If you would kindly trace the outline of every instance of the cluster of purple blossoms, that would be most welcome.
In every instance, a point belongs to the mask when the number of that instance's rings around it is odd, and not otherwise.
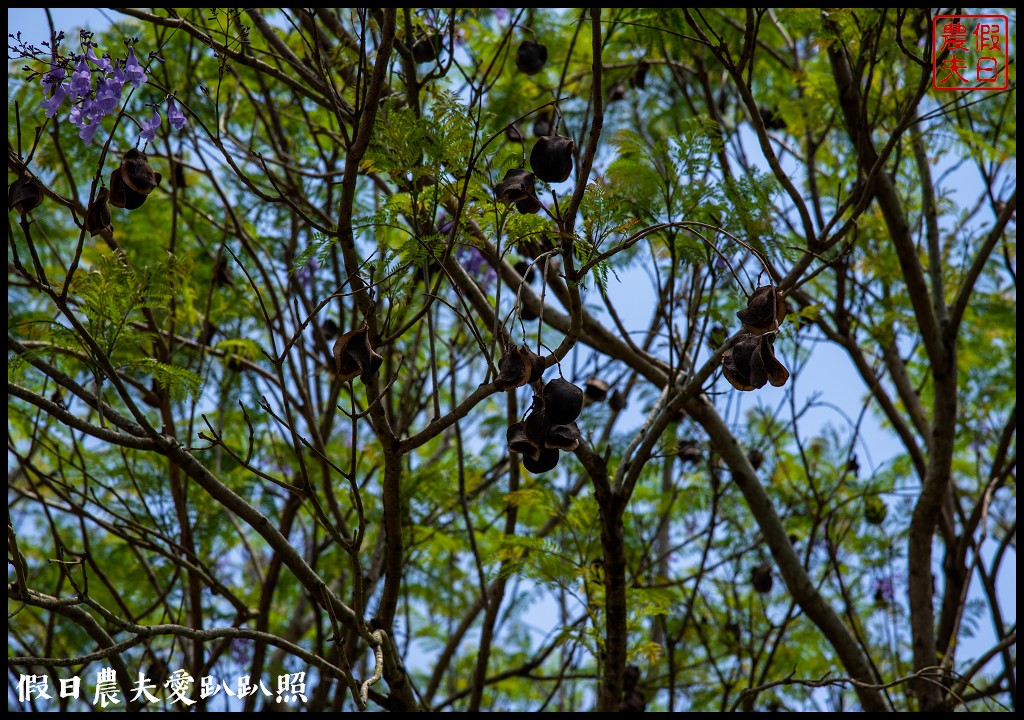
[[[127,83],[137,89],[147,82],[146,70],[136,58],[134,46],[129,47],[127,58],[123,60],[113,60],[106,54],[98,58],[91,44],[84,55],[72,57],[67,66],[57,65],[42,77],[41,83],[50,96],[40,104],[49,119],[55,117],[66,99],[70,105],[69,121],[79,129],[79,137],[87,144],[91,144],[102,119],[115,113]],[[147,143],[153,141],[162,118],[154,105],[150,118],[141,122],[141,139]],[[180,130],[188,121],[171,97],[168,101],[167,118],[174,129]],[[72,72],[68,78],[68,68]]]
[[[456,257],[470,276],[475,278],[480,285],[486,290],[497,277],[495,269],[491,266],[483,252],[472,246],[463,245],[456,250]]]
[[[295,278],[303,287],[308,289],[313,280],[317,270],[320,268],[320,262],[315,258],[311,258],[308,263],[295,273]]]

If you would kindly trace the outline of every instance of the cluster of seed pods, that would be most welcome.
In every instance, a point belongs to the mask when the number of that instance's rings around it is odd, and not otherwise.
[[[494,187],[496,199],[508,204],[515,204],[519,212],[533,214],[539,212],[543,207],[536,194],[535,183],[537,179],[550,183],[560,183],[567,180],[573,169],[574,142],[570,137],[553,134],[550,113],[542,112],[538,116],[533,129],[537,139],[532,149],[529,161],[531,171],[524,168],[512,168],[507,171],[503,180]],[[547,48],[543,44],[530,40],[525,40],[519,46],[515,60],[517,69],[528,75],[534,75],[542,70],[547,60]],[[506,133],[510,141],[523,142],[523,133],[514,125],[510,125]]]
[[[555,378],[543,384],[544,359],[523,345],[510,348],[502,358],[495,384],[501,390],[512,390],[530,383],[534,388],[533,403],[525,419],[510,426],[507,431],[506,438],[509,451],[523,455],[523,465],[531,473],[547,472],[557,466],[561,451],[571,451],[577,448],[581,440],[580,430],[576,422],[584,405],[584,390],[561,377]]]
[[[780,388],[789,380],[790,373],[775,356],[773,345],[776,331],[790,310],[788,304],[776,286],[764,286],[755,291],[749,300],[746,308],[737,312],[737,316],[743,324],[744,333],[740,335],[735,344],[724,352],[722,360],[724,376],[737,390],[750,391],[763,387],[768,383]]]
[[[120,165],[111,172],[109,187],[101,187],[87,209],[84,225],[91,236],[112,231],[112,218],[109,205],[129,210],[138,209],[162,180],[161,174],[152,168],[145,153],[135,149],[130,149],[124,154]]]

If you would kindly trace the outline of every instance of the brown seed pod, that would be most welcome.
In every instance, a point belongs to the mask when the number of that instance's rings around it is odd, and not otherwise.
[[[546,46],[540,43],[534,41],[526,40],[521,43],[517,51],[516,58],[516,67],[522,72],[529,75],[533,75],[541,71],[546,63],[548,55]]]
[[[414,43],[411,49],[414,60],[418,63],[432,62],[438,58],[441,52],[443,45],[443,36],[436,31],[421,38]]]
[[[219,253],[213,271],[212,282],[217,286],[223,286],[232,285],[231,275],[227,257]]]
[[[123,180],[122,168],[118,167],[113,170],[110,177],[109,192],[109,203],[116,207],[132,210],[139,208],[145,202],[147,195],[135,191],[128,187]]]
[[[516,271],[523,279],[524,283],[532,283],[536,276],[535,268],[534,264],[523,260],[521,260],[515,263],[514,267]]]
[[[770,592],[773,582],[771,567],[766,564],[761,564],[751,570],[751,583],[754,589],[759,593],[764,594]]]
[[[537,460],[542,448],[527,436],[524,422],[519,422],[510,426],[507,431],[507,447],[510,452],[517,452],[525,456]]]
[[[533,408],[526,418],[524,430],[528,438],[539,446],[543,447],[545,438],[551,425],[548,420],[544,410],[543,398],[535,396]]]
[[[542,379],[543,373],[546,368],[546,363],[544,357],[533,352],[524,344],[523,348],[529,360],[528,361],[531,367],[531,372],[527,382],[530,384],[536,383]]]
[[[619,712],[643,712],[646,708],[646,701],[643,695],[637,687],[641,673],[639,667],[634,665],[629,665],[623,670],[622,679],[623,697],[619,705]]]
[[[759,337],[757,348],[751,359],[751,368],[750,375],[751,383],[756,387],[763,387],[765,379],[774,386],[781,387],[788,381],[790,375],[788,371],[775,356],[773,344],[774,334],[764,334]]]
[[[846,468],[846,472],[853,475],[854,477],[858,477],[860,468],[858,460],[856,454],[851,454],[848,460]]]
[[[612,86],[609,90],[607,102],[610,103],[617,102],[625,99],[627,92],[627,86],[620,82]]]
[[[594,402],[601,402],[605,400],[607,396],[609,388],[608,383],[601,379],[596,377],[592,377],[587,380],[584,385],[584,393],[587,400]]]
[[[751,358],[757,347],[757,336],[748,333],[740,336],[736,343],[723,353],[723,373],[727,380],[737,389],[744,391],[754,390],[754,386],[750,382],[750,366]]]
[[[337,337],[339,330],[338,325],[332,319],[328,318],[321,323],[321,330],[326,340],[332,340]]]
[[[146,154],[133,148],[127,151],[122,158],[121,167],[121,178],[128,188],[143,195],[148,195],[160,182],[162,178],[161,174],[153,170],[148,161]]]
[[[775,286],[764,286],[756,290],[749,300],[746,308],[735,313],[743,324],[744,331],[758,335],[777,329],[790,310],[787,302]]]
[[[676,452],[677,458],[681,464],[691,463],[695,464],[703,460],[703,454],[700,448],[700,444],[694,440],[686,439],[679,442],[676,447]]]
[[[761,105],[758,109],[764,127],[768,130],[783,130],[787,127],[784,119],[775,111],[769,107]]]
[[[506,127],[505,133],[506,138],[509,142],[522,143],[526,140],[519,128],[515,124],[511,124]]]
[[[634,712],[638,713],[646,711],[646,701],[644,696],[637,688],[624,694],[623,700],[619,703],[619,712]]]
[[[639,680],[641,674],[639,666],[629,665],[623,670],[623,681],[622,685],[624,694],[633,690],[636,686]]]
[[[503,180],[494,186],[495,198],[506,204],[516,203],[536,197],[535,184],[536,175],[522,168],[511,168],[506,173]]]
[[[516,201],[515,204],[518,212],[522,214],[536,214],[541,210],[543,206],[534,194],[524,199]]]
[[[42,189],[36,180],[28,175],[22,175],[9,186],[9,196],[8,201],[9,209],[17,209],[20,215],[24,215],[40,205],[43,199]]]
[[[557,465],[559,458],[559,450],[546,448],[540,451],[537,458],[532,458],[528,456],[523,456],[523,465],[525,469],[534,474],[546,472],[552,469]]]
[[[551,425],[547,428],[547,431],[544,436],[544,447],[566,451],[573,451],[578,447],[581,441],[581,434],[577,424],[574,422],[569,424]]]
[[[789,371],[775,358],[773,344],[774,338],[772,334],[757,335],[745,333],[739,337],[738,341],[723,354],[723,374],[734,387],[742,391],[749,391],[762,387],[769,382],[776,387],[781,387],[788,381]]]
[[[532,366],[528,365],[528,361],[520,352],[520,348],[516,346],[506,351],[503,355],[498,367],[499,373],[493,382],[499,390],[512,390],[526,384],[532,372]]]
[[[756,448],[749,451],[747,455],[748,460],[755,471],[759,469],[763,465],[765,458],[763,452]]]
[[[169,161],[171,169],[170,181],[173,188],[180,189],[186,189],[187,183],[185,173],[185,166],[180,157],[171,157]]]
[[[536,381],[540,379],[545,367],[544,358],[531,351],[525,344],[521,346],[514,346],[506,351],[499,364],[499,373],[494,382],[498,390],[511,390]]]
[[[547,135],[539,138],[533,148],[530,158],[530,165],[537,177],[545,182],[558,183],[565,181],[571,173],[573,168],[573,159],[574,141],[568,137],[557,135]]]
[[[102,187],[97,193],[95,198],[88,208],[85,217],[84,225],[86,230],[92,237],[103,232],[112,232],[112,221],[111,214],[108,203],[109,191],[106,187]]]
[[[625,396],[617,389],[611,393],[608,400],[608,404],[611,410],[618,412],[624,409],[627,404]]]
[[[553,424],[566,424],[571,423],[577,419],[582,409],[584,394],[582,389],[562,378],[554,378],[545,385],[543,392],[545,410],[548,420]]]
[[[370,341],[368,328],[364,325],[363,327],[346,333],[338,338],[333,348],[333,354],[335,359],[337,374],[344,379],[350,379],[358,373],[365,384],[378,370],[384,359],[373,348]]]

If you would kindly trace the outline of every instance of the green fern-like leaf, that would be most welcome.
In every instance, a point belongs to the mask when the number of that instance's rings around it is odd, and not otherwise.
[[[142,358],[130,362],[123,366],[127,369],[140,370],[153,378],[160,387],[169,391],[173,399],[182,400],[190,396],[194,399],[199,395],[203,380],[201,376],[191,370],[158,362],[151,358]]]

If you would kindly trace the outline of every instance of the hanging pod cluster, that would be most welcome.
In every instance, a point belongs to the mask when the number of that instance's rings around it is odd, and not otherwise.
[[[789,380],[790,373],[775,356],[773,344],[776,331],[789,311],[788,304],[776,286],[766,286],[758,289],[751,297],[746,308],[736,313],[743,325],[744,333],[740,335],[735,344],[724,353],[722,360],[724,377],[737,389],[748,392],[769,384],[780,388]]]
[[[557,183],[565,181],[571,173],[573,166],[574,141],[568,137],[549,134],[552,128],[550,114],[543,113],[537,117],[534,127],[534,134],[538,139],[531,152],[530,165],[536,177],[546,182]],[[524,74],[533,75],[541,71],[547,62],[548,56],[547,48],[544,44],[530,40],[524,40],[518,47],[515,60],[517,69]],[[537,212],[541,206],[536,202],[536,209],[525,210],[517,204],[521,212]],[[517,130],[517,136],[521,142],[522,135]],[[536,197],[531,188],[531,193],[534,203]]]
[[[584,394],[582,389],[562,378],[555,378],[545,385],[541,394],[535,394],[532,407],[524,421],[515,423],[507,429],[507,442],[509,451],[522,454],[524,467],[531,473],[542,473],[555,468],[560,457],[560,451],[574,451],[581,441],[581,433],[576,421],[582,411]]]
[[[503,180],[494,186],[494,193],[497,200],[506,204],[514,204],[520,213],[535,214],[542,209],[536,190],[536,179],[551,183],[560,183],[568,179],[573,169],[573,161],[574,141],[568,137],[557,135],[542,135],[535,143],[530,156],[531,172],[523,168],[512,168],[507,170]]]
[[[83,227],[91,236],[112,231],[112,219],[110,206],[132,210],[139,208],[162,180],[162,176],[151,167],[145,153],[131,148],[125,153],[119,166],[112,171],[109,181],[109,187],[100,188],[86,210]],[[9,187],[9,209],[16,208],[23,215],[40,204],[43,198],[42,191],[38,183],[31,176],[23,175]]]
[[[135,149],[130,149],[124,155],[120,166],[113,171],[110,177],[109,202],[116,207],[132,210],[140,208],[150,194],[159,184],[162,178],[161,174],[153,170],[148,161],[146,154]],[[93,204],[100,200],[98,195]]]
[[[582,438],[576,421],[584,404],[584,390],[562,378],[555,378],[547,383],[539,393],[535,392],[532,407],[524,421],[515,423],[508,428],[506,438],[509,451],[522,454],[525,468],[532,473],[546,472],[556,466],[560,457],[559,452],[576,450]],[[545,367],[543,358],[524,345],[511,347],[502,358],[495,384],[499,389],[509,391],[528,384],[539,387]]]

